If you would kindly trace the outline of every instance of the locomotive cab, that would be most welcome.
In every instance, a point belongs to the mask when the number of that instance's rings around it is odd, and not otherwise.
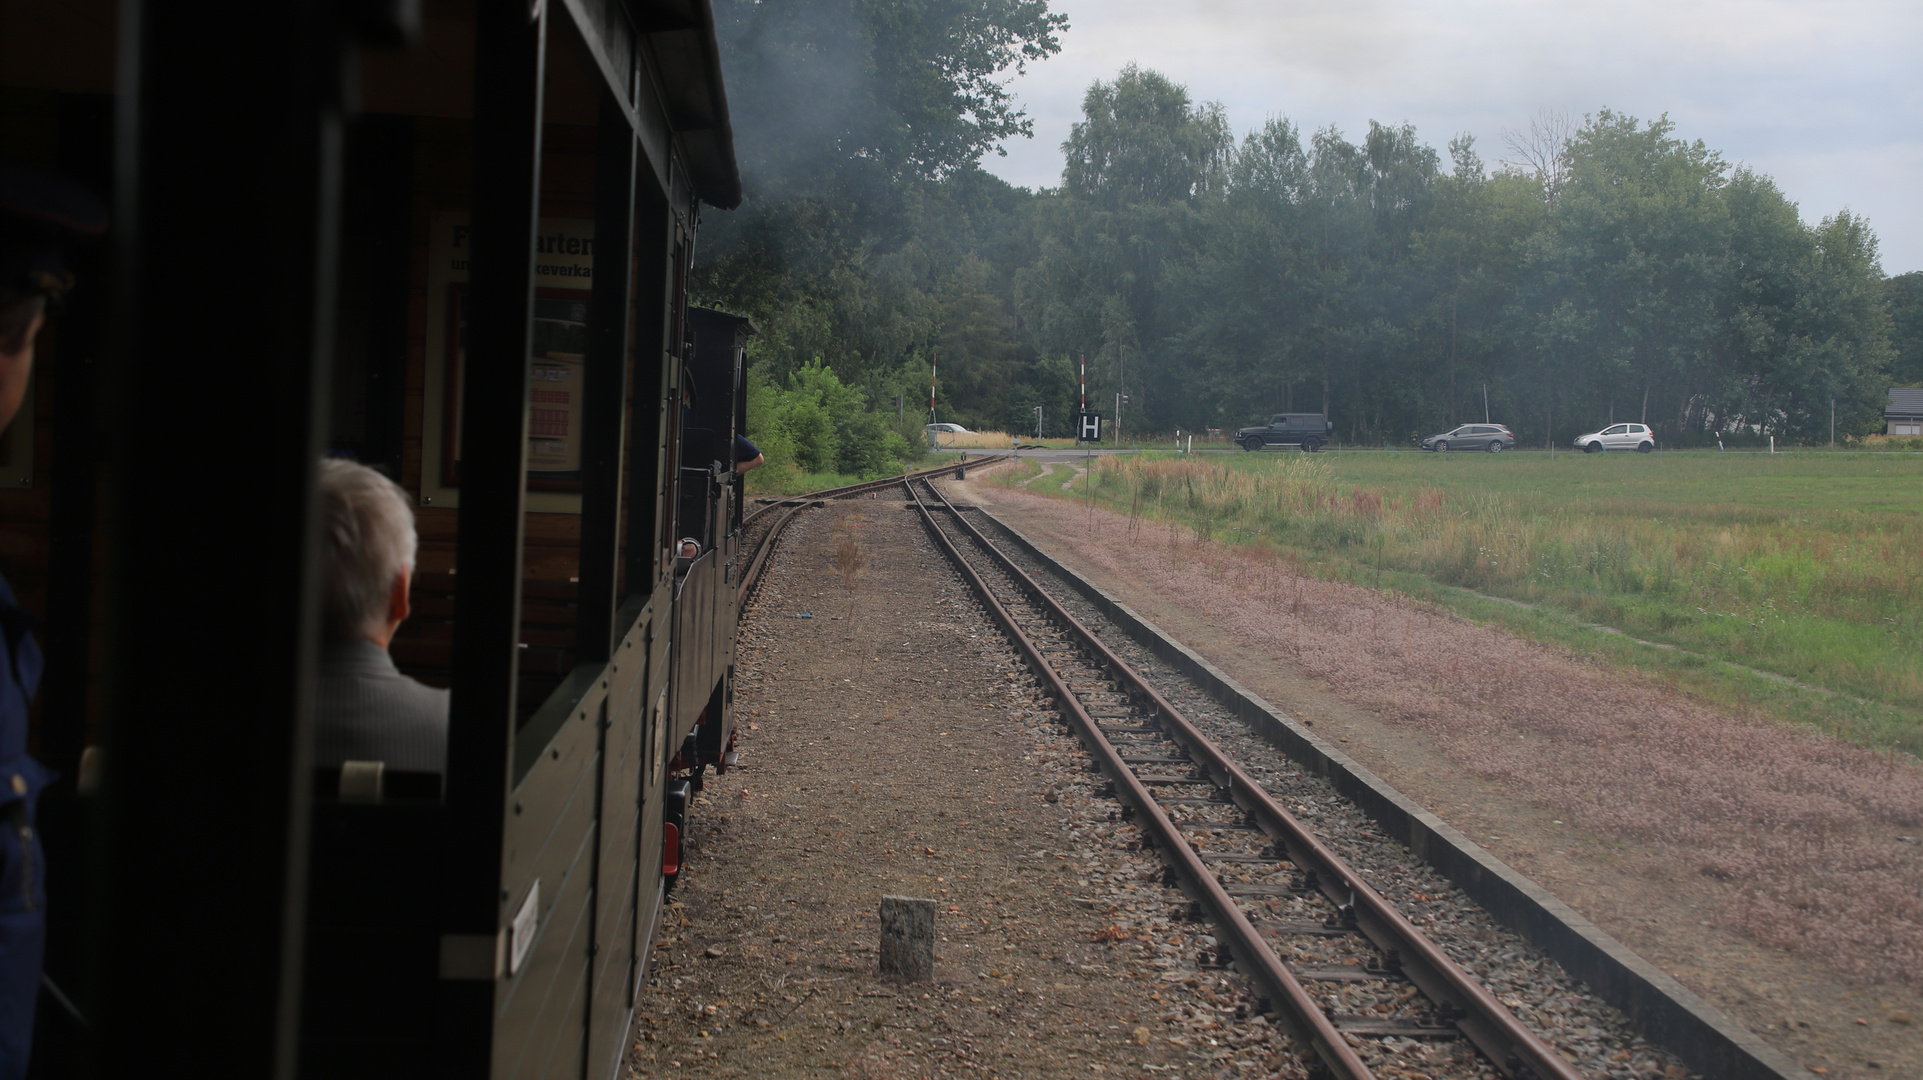
[[[732,641],[736,630],[736,609],[724,599],[735,594],[743,480],[737,469],[735,436],[746,426],[746,341],[757,330],[749,319],[709,309],[691,308],[688,315],[692,346],[686,367],[676,532],[682,543],[693,541],[697,555],[679,560],[678,595],[695,599],[678,604],[672,736],[683,750],[674,764],[691,771],[696,789],[708,765],[724,771],[733,742],[732,666],[720,650],[699,643]]]

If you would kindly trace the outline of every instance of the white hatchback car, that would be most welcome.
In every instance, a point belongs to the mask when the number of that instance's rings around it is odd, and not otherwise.
[[[1573,440],[1573,445],[1588,454],[1609,450],[1632,449],[1645,454],[1654,450],[1653,432],[1646,425],[1638,423],[1619,423],[1596,432],[1582,435]]]

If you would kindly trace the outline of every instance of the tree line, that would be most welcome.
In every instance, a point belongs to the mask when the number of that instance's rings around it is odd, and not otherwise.
[[[982,171],[976,160],[1030,129],[1008,91],[1007,76],[1057,51],[1066,20],[1038,0],[805,0],[779,5],[727,0],[716,4],[748,202],[705,223],[697,292],[705,300],[755,317],[764,332],[752,346],[759,376],[775,387],[800,386],[818,360],[878,410],[926,413],[932,364],[939,419],[1014,430],[1067,434],[1085,357],[1091,405],[1106,411],[1126,392],[1131,430],[1232,428],[1278,411],[1326,411],[1349,443],[1396,443],[1485,413],[1537,444],[1612,420],[1645,419],[1674,443],[1751,430],[1789,440],[1827,438],[1833,404],[1839,434],[1877,430],[1888,385],[1923,382],[1923,273],[1885,279],[1868,223],[1846,210],[1809,225],[1770,179],[1680,135],[1667,116],[1647,122],[1606,109],[1577,121],[1541,117],[1491,165],[1467,136],[1437,151],[1408,126],[1373,124],[1359,142],[1274,117],[1238,141],[1221,106],[1194,102],[1179,83],[1134,65],[1090,87],[1067,142],[1060,186],[1031,193]]]

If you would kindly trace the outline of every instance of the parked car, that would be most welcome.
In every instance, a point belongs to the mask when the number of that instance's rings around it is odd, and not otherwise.
[[[1303,451],[1316,452],[1329,442],[1333,431],[1333,423],[1326,421],[1324,414],[1274,414],[1266,426],[1241,428],[1236,433],[1235,442],[1247,451],[1259,451],[1269,445],[1299,445]]]
[[[960,425],[951,423],[932,423],[925,426],[926,431],[939,434],[974,434],[970,430]]]
[[[1593,453],[1617,449],[1633,449],[1639,452],[1647,453],[1654,450],[1653,432],[1646,425],[1639,423],[1623,423],[1612,425],[1599,431],[1578,436],[1571,444],[1587,453]]]
[[[1433,452],[1447,452],[1451,450],[1474,450],[1498,453],[1515,447],[1517,438],[1504,424],[1464,424],[1448,432],[1427,437],[1420,440],[1420,449]]]

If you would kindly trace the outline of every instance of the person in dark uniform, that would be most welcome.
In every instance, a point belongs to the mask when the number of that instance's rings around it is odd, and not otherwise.
[[[764,455],[755,445],[742,434],[735,434],[734,439],[735,471],[742,474],[765,463]]]
[[[30,703],[42,672],[42,654],[32,634],[33,616],[19,607],[9,585],[0,577],[0,1080],[16,1080],[26,1074],[42,971],[45,925],[44,858],[34,829],[36,798],[55,775],[27,754]],[[0,161],[0,429],[11,423],[24,400],[32,371],[36,336],[73,282],[64,265],[61,252],[69,242],[101,235],[107,223],[104,207],[88,193],[45,171]]]

